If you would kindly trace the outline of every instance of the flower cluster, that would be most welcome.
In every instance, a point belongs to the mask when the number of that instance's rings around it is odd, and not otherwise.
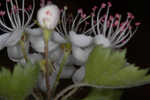
[[[43,34],[44,34],[43,28],[48,29],[52,33],[49,38],[48,43],[48,55],[49,59],[54,63],[55,69],[50,77],[50,81],[53,85],[57,75],[60,67],[60,63],[65,52],[62,46],[66,44],[71,44],[71,53],[68,58],[64,68],[61,74],[61,78],[72,78],[73,82],[79,82],[83,79],[85,72],[85,68],[84,66],[87,60],[90,53],[96,45],[101,45],[106,48],[120,48],[126,44],[132,37],[137,30],[140,23],[138,22],[133,26],[132,22],[134,18],[133,14],[128,12],[126,20],[124,21],[121,20],[121,14],[115,14],[115,16],[110,15],[110,9],[112,5],[109,1],[106,5],[104,2],[98,10],[98,6],[94,6],[90,15],[85,14],[82,8],[78,9],[77,13],[75,16],[67,11],[68,8],[66,6],[61,10],[55,5],[50,2],[46,6],[44,0],[42,0],[41,7],[38,12],[37,17],[38,22],[40,26],[39,28],[31,28],[35,24],[30,22],[34,12],[35,5],[33,0],[33,4],[28,6],[26,9],[25,4],[25,0],[22,0],[22,4],[20,8],[17,1],[18,0],[6,0],[6,12],[0,9],[0,29],[5,33],[0,36],[0,50],[7,46],[8,57],[12,60],[19,63],[25,63],[26,58],[33,62],[38,61],[43,59],[45,45],[44,38]],[[45,90],[45,80],[40,78],[39,87]],[[4,21],[4,16],[8,17],[10,25],[8,26]],[[35,52],[33,53],[30,52],[30,48],[34,49]],[[73,65],[75,65],[82,66],[78,69]],[[102,10],[106,11],[105,15],[102,12]]]

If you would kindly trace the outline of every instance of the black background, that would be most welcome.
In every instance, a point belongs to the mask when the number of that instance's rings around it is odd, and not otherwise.
[[[109,0],[110,1],[111,1],[113,5],[111,11],[114,12],[118,12],[122,14],[125,18],[128,11],[133,13],[135,16],[136,21],[142,22],[139,28],[139,29],[134,36],[130,41],[125,47],[126,49],[127,47],[127,55],[126,57],[128,62],[133,63],[141,68],[146,68],[150,67],[150,48],[149,50],[150,42],[150,6],[148,2],[150,2],[147,0]],[[108,0],[53,0],[53,2],[59,6],[60,8],[66,5],[73,11],[74,11],[78,8],[83,8],[85,12],[89,13],[90,12],[92,7],[96,4],[96,5],[100,5],[103,2],[107,2]],[[150,100],[150,85],[147,85],[139,87],[124,90],[126,91],[122,99],[123,100]],[[13,64],[7,57],[6,49],[4,49],[4,50],[0,52],[0,65],[3,66],[13,66]],[[39,4],[39,0],[35,0],[37,3],[36,8],[37,10],[39,6],[37,6]],[[36,17],[36,13],[34,17],[35,19]],[[26,2],[29,0],[25,0]],[[0,0],[1,1],[3,0]]]

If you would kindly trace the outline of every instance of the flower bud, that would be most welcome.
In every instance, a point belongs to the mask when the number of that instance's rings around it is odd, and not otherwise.
[[[59,20],[60,15],[60,11],[58,7],[56,5],[52,4],[48,5],[39,9],[37,16],[38,21],[41,26],[41,27],[49,29],[54,29],[56,26]]]

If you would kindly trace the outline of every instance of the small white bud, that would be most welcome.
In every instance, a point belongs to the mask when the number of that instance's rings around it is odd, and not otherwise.
[[[54,29],[56,26],[59,20],[60,15],[60,11],[58,7],[56,5],[52,4],[48,5],[39,9],[37,16],[38,21],[41,26],[46,28],[49,29]]]

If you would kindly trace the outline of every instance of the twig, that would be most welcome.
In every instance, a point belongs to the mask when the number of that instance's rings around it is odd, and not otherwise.
[[[83,83],[78,83],[80,84],[74,84],[69,86],[63,90],[58,94],[57,95],[54,99],[55,100],[57,100],[61,97],[67,92],[72,89],[78,87],[87,86],[87,85]]]
[[[50,88],[49,75],[49,69],[48,56],[48,41],[45,40],[45,62],[46,60],[45,65],[45,79],[46,83],[47,91],[48,100],[50,100],[51,92]]]
[[[65,52],[63,59],[61,63],[59,71],[57,75],[56,80],[54,84],[53,90],[55,90],[58,84],[59,84],[59,80],[62,72],[67,59],[69,54],[71,53],[69,52]]]
[[[68,98],[74,94],[79,88],[75,88],[73,89],[66,95],[61,99],[63,100],[67,100],[67,98]]]
[[[37,97],[36,93],[32,92],[33,97],[37,100],[40,100],[38,96]]]

